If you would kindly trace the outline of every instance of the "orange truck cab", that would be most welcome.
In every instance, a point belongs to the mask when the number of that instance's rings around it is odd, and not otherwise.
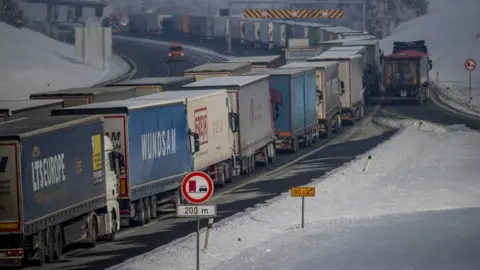
[[[184,57],[184,50],[182,45],[180,44],[170,44],[169,47],[168,56],[168,60],[172,60],[183,59]]]

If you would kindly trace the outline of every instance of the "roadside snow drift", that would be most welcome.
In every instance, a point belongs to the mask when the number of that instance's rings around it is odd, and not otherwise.
[[[0,22],[0,100],[9,100],[28,99],[31,93],[75,87],[90,86],[101,81],[115,78],[127,72],[129,67],[121,58],[115,56],[107,60],[105,70],[103,70],[101,56],[90,56],[84,65],[81,58],[76,56],[74,46],[56,41],[47,37],[40,33],[25,29],[18,29]]]
[[[452,91],[455,91],[457,95],[467,98],[469,94],[468,89],[469,76],[464,66],[464,62],[468,59],[475,59],[478,65],[480,65],[480,19],[479,13],[480,7],[480,1],[470,0],[459,0],[455,1],[447,0],[431,0],[428,14],[401,24],[394,30],[392,36],[387,37],[381,41],[381,46],[384,51],[385,55],[390,54],[392,50],[393,41],[403,41],[426,40],[427,45],[433,61],[433,68],[430,73],[430,79],[436,82],[436,75],[438,71],[438,84],[451,87]],[[477,68],[472,77],[472,82],[475,98],[474,102],[480,104],[480,67]]]
[[[386,119],[377,119],[386,125],[403,128],[390,140],[385,142],[369,152],[320,179],[313,179],[316,190],[316,198],[306,198],[306,228],[302,230],[299,226],[300,220],[300,198],[292,198],[287,194],[274,199],[266,204],[215,224],[211,235],[209,252],[205,254],[201,253],[201,269],[323,269],[319,260],[329,260],[329,247],[336,239],[319,239],[318,235],[328,230],[343,228],[342,224],[354,226],[363,220],[381,220],[393,215],[409,214],[480,206],[480,184],[478,180],[480,159],[480,134],[462,126],[441,127],[427,122],[404,121],[400,122]],[[163,269],[195,269],[195,235],[191,235],[126,262],[110,269]],[[373,157],[367,173],[362,171],[368,155]],[[309,166],[321,166],[321,161],[311,160]],[[326,267],[326,269],[354,269],[350,268]],[[202,247],[205,235],[204,230],[201,235]],[[343,233],[337,233],[334,237],[342,237]],[[335,256],[344,258],[341,252]],[[355,247],[361,250],[362,244]],[[296,168],[289,168],[290,173]]]

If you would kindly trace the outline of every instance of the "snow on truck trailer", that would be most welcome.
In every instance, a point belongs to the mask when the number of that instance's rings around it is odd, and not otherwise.
[[[227,62],[244,63],[250,63],[252,66],[251,71],[260,70],[268,68],[277,68],[282,65],[283,65],[285,61],[281,56],[277,55],[269,55],[265,56],[254,56],[242,57],[238,57]]]
[[[89,104],[70,108],[52,110],[52,116],[65,115],[101,115],[105,118],[104,125],[105,135],[110,138],[115,149],[121,154],[125,168],[120,175],[120,188],[119,195],[121,226],[130,226],[133,222],[142,225],[157,217],[157,212],[174,203],[178,203],[180,199],[180,182],[187,173],[192,171],[192,153],[190,145],[190,134],[194,137],[195,150],[198,150],[198,135],[189,132],[185,107],[182,100],[171,101],[123,100]]]
[[[184,76],[194,76],[197,81],[208,78],[213,77],[236,76],[241,75],[245,73],[251,72],[252,66],[250,63],[236,63],[227,62],[223,63],[209,63],[205,64],[195,67],[189,69],[184,72]]]
[[[315,68],[316,72],[317,110],[317,117],[320,131],[327,137],[331,135],[333,131],[338,132],[341,128],[341,103],[340,98],[341,94],[338,76],[338,71],[339,63],[335,61],[329,62],[302,62],[292,63],[285,65],[279,68]]]
[[[339,75],[341,92],[342,116],[342,120],[353,124],[364,117],[364,107],[363,84],[363,76],[364,66],[363,57],[360,55],[355,55],[348,51],[326,51],[319,56],[311,58],[307,61],[312,62],[318,61],[322,62],[335,61],[339,61]]]
[[[133,87],[93,87],[91,88],[76,88],[64,89],[55,91],[35,93],[30,95],[30,99],[34,100],[41,99],[63,99],[64,103],[64,107],[69,107],[93,103],[116,100],[121,100],[136,97],[136,89]]]
[[[177,91],[169,91],[135,98],[130,100],[174,100],[183,99],[186,105],[188,118],[189,128],[199,135],[200,150],[194,156],[194,171],[202,171],[208,174],[216,184],[222,186],[234,176],[234,163],[235,155],[232,135],[234,121],[232,112],[231,103],[226,90],[220,90]]]
[[[288,149],[297,152],[301,141],[304,146],[309,146],[318,139],[319,134],[317,116],[317,98],[315,72],[315,68],[280,68],[278,69],[270,69],[256,72],[257,74],[269,74],[269,82],[270,94],[273,106],[272,115],[274,122],[275,148],[281,150]]]
[[[94,247],[99,236],[112,241],[119,228],[119,208],[117,188],[118,180],[116,173],[120,171],[118,157],[114,151],[110,140],[103,135],[104,130],[101,117],[95,116],[85,117],[73,116],[45,117],[25,118],[14,120],[0,124],[0,265],[21,265],[30,260],[37,260],[41,264],[61,258],[63,246],[74,242],[87,241]]]
[[[241,76],[219,77],[205,79],[194,83],[183,86],[182,89],[187,90],[222,89],[227,89],[233,112],[231,117],[233,121],[232,136],[234,143],[235,156],[236,156],[234,165],[235,175],[248,173],[254,171],[256,167],[256,162],[267,164],[275,161],[274,138],[273,133],[272,106],[270,98],[268,83],[268,76],[263,75],[259,76]]]
[[[146,77],[134,79],[113,84],[107,85],[107,87],[135,87],[136,89],[137,96],[140,96],[152,94],[160,92],[179,89],[182,86],[189,83],[195,82],[195,77],[191,76],[184,76],[180,77]]]
[[[52,100],[0,100],[0,122],[26,117],[33,116],[37,116],[42,115],[49,116],[51,109],[56,108],[63,108],[63,100],[54,99]]]

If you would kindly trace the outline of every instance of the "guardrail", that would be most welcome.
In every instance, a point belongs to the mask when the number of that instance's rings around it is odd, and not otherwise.
[[[131,60],[126,57],[122,56],[121,57],[130,67],[128,72],[122,75],[112,79],[94,85],[91,87],[102,87],[107,85],[116,83],[131,79],[136,73],[137,71],[137,67],[135,63]]]
[[[460,106],[477,114],[480,114],[480,105],[478,104],[470,104],[470,100],[467,98],[462,98],[459,96],[452,94],[453,89],[450,87],[443,86],[435,84],[435,87],[439,96],[448,102],[452,102],[455,103]]]

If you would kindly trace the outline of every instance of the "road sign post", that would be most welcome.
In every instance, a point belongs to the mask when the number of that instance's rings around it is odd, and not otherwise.
[[[291,189],[291,197],[301,197],[302,201],[301,210],[301,227],[304,228],[304,222],[305,202],[305,197],[314,197],[315,195],[315,187],[295,187]]]
[[[189,173],[183,180],[181,184],[181,189],[182,195],[190,204],[177,206],[177,217],[182,217],[186,218],[191,217],[195,217],[197,222],[197,230],[196,257],[196,269],[200,270],[200,218],[210,218],[216,216],[216,205],[201,205],[210,199],[213,194],[214,186],[213,180],[204,172],[196,171],[195,172]]]
[[[473,59],[467,59],[464,65],[467,70],[469,73],[469,104],[470,108],[472,104],[472,98],[473,100],[472,93],[472,73],[476,68],[476,61]]]

